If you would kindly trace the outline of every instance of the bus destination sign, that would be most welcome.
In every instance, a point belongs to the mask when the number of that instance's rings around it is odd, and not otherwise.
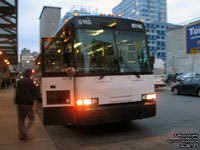
[[[133,28],[139,29],[143,29],[142,24],[140,24],[132,23],[131,26]]]
[[[79,25],[92,25],[92,20],[88,19],[79,19],[78,22]]]

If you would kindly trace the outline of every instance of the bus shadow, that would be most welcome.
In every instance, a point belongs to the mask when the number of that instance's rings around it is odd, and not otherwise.
[[[168,86],[166,87],[155,88],[155,92],[166,92],[171,90],[172,89]]]
[[[136,139],[138,140],[144,138],[152,136],[148,128],[134,121],[130,121],[128,122],[124,122],[108,124],[92,126],[76,126],[72,127],[60,126],[50,126],[46,127],[48,133],[52,139],[55,144],[59,147],[71,147],[71,149],[77,148],[75,149],[77,149],[85,147],[90,147],[102,145],[118,143],[132,141]]]
[[[86,134],[91,136],[95,135],[109,135],[117,133],[118,134],[130,132],[134,132],[134,133],[138,132],[143,131],[146,129],[144,128],[133,121],[124,121],[126,122],[121,122],[106,124],[90,126],[78,126],[74,128],[76,133],[82,134],[84,135]]]

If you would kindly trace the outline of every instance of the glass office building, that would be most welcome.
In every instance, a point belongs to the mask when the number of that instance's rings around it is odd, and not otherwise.
[[[166,46],[167,40],[166,36],[167,30],[177,27],[179,25],[168,24],[170,23],[158,22],[144,22],[146,28],[148,44],[150,52],[150,56],[156,56],[154,57],[162,59],[166,61],[166,52],[167,44]]]
[[[164,60],[166,60],[166,33],[167,29],[175,27],[174,25],[170,24],[167,23],[167,5],[166,0],[122,0],[122,2],[112,9],[113,13],[116,14],[122,14],[123,17],[126,17],[132,19],[138,20],[143,19],[144,23],[146,27],[147,34],[148,44],[150,50],[150,54],[155,56],[156,58],[160,58]]]
[[[142,19],[145,21],[152,21],[167,22],[167,5],[166,0],[123,0],[122,2],[112,9],[113,13],[117,14],[121,14],[124,16],[131,18],[138,19]]]

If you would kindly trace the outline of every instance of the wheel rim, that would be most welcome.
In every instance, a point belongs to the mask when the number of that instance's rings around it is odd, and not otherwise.
[[[178,90],[176,88],[173,90],[173,94],[177,95],[178,94]],[[199,92],[199,94],[200,94],[200,93]]]

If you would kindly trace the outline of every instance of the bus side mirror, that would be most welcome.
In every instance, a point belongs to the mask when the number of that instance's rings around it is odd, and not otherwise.
[[[150,64],[152,69],[154,69],[154,66],[153,68],[155,61],[155,56],[150,56],[149,59]]]
[[[67,75],[70,77],[74,77],[76,73],[76,71],[74,67],[69,67],[66,71]]]
[[[64,55],[64,63],[68,65],[69,67],[71,60],[71,52],[64,52],[63,57]]]

